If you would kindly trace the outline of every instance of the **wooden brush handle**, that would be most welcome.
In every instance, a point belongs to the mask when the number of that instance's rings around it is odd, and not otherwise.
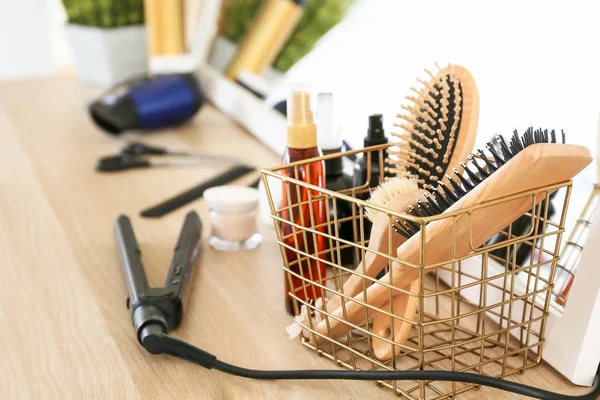
[[[526,148],[450,208],[448,213],[523,192],[568,181],[590,163],[592,158],[588,149],[582,146],[550,144],[536,144]],[[425,258],[421,264],[425,266],[441,263],[468,255],[473,249],[481,246],[494,235],[529,210],[532,206],[532,198],[527,197],[500,203],[452,218],[448,218],[430,223],[426,228],[424,251]],[[393,274],[394,280],[391,284],[396,287],[406,287],[419,277],[419,268],[414,268],[406,264],[420,265],[421,235],[417,234],[399,247],[397,253],[399,262],[393,262]],[[366,293],[360,293],[351,301],[346,302],[346,321],[355,324],[359,323],[366,313],[365,308],[357,302],[367,302],[370,306],[379,308],[389,300],[389,289],[378,283],[369,286]],[[332,337],[339,335],[343,327],[335,318],[328,318]],[[327,324],[325,320],[316,325],[316,331],[324,335],[328,334]],[[342,309],[328,311],[338,318],[344,321],[344,313]],[[454,224],[456,228],[456,247],[452,242]],[[389,274],[382,278],[381,282],[390,283]],[[546,196],[539,194],[536,199],[538,204]],[[471,220],[472,233],[469,232],[469,216]],[[427,268],[425,272],[430,272],[433,268]]]
[[[395,343],[402,344],[406,343],[413,325],[410,323],[397,318],[390,317],[380,312],[376,312],[373,318],[373,323],[372,332],[389,340],[393,340]],[[394,315],[400,316],[406,319],[414,320],[418,305],[418,297],[400,293],[392,299],[393,308],[391,309],[389,302],[381,308],[389,313],[392,310]],[[386,360],[390,359],[401,351],[400,347],[394,346],[383,340],[373,337],[373,350],[377,358],[381,360]],[[420,280],[416,279],[410,286],[404,289],[416,294],[420,293]],[[392,338],[392,324],[394,336]]]
[[[373,251],[393,255],[392,249],[397,249],[406,239],[400,235],[391,230],[391,226],[394,220],[389,218],[388,214],[379,211],[372,226],[368,248]],[[367,251],[364,258],[357,266],[356,271],[370,277],[375,277],[388,265],[390,260],[383,256]],[[392,211],[399,213],[408,211],[408,206],[413,204],[417,198],[422,198],[422,194],[426,191],[420,189],[416,189],[397,196],[384,206]],[[346,281],[343,286],[343,293],[352,298],[364,289],[363,283],[364,279],[362,276],[353,274]],[[338,295],[333,295],[327,303],[327,309],[332,311],[341,307],[342,301],[342,297]],[[371,282],[366,282],[368,287]]]

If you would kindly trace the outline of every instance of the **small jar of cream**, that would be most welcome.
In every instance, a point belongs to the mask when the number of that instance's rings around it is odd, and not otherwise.
[[[214,248],[221,251],[233,251],[253,249],[261,243],[262,239],[261,235],[258,231],[257,220],[257,215],[259,196],[258,190],[250,187],[229,185],[210,188],[204,192],[204,197],[209,208],[211,224],[211,234],[209,238],[209,244]]]

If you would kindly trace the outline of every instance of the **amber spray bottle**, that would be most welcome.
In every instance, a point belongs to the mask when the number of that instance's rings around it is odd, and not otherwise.
[[[321,156],[321,152],[317,145],[317,128],[312,107],[310,93],[304,89],[292,89],[287,104],[287,146],[283,158],[285,164]],[[285,298],[286,310],[294,316],[294,300],[290,293],[304,301],[315,301],[325,295],[325,291],[305,280],[313,281],[325,285],[326,264],[317,260],[303,256],[299,258],[299,254],[286,248],[287,264],[292,272],[306,279],[285,272]],[[283,181],[282,200],[282,219],[306,228],[310,228],[325,234],[327,221],[325,200],[319,200],[321,193]],[[283,222],[282,224],[283,240],[286,244],[307,254],[326,259],[327,241],[325,237],[316,233],[312,233]],[[283,170],[283,175],[325,189],[325,163],[320,160]]]

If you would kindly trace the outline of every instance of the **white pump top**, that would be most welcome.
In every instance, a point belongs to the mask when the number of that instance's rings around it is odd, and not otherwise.
[[[342,139],[334,125],[334,114],[333,93],[319,93],[318,97],[317,120],[318,143],[320,148],[323,150],[330,150],[342,147]]]

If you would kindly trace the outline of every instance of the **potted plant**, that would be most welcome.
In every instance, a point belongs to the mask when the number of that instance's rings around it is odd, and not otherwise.
[[[146,32],[144,24],[144,17],[143,0],[62,0],[68,17],[66,29],[68,38],[74,54],[75,64],[79,78],[83,81],[109,85],[124,81],[128,78],[145,73],[147,68],[147,51]]]

